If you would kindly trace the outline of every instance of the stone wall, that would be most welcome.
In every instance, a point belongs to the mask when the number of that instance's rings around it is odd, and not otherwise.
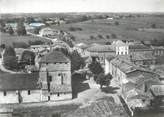
[[[18,98],[18,94],[17,96],[16,91],[6,91],[6,96],[4,96],[4,92],[2,91],[0,91],[0,102],[1,104],[6,103],[6,104],[9,103],[19,103]]]
[[[22,91],[20,92],[22,93],[20,93],[22,97],[22,103],[35,102],[40,102],[41,100],[41,90],[30,90],[30,92],[26,90]]]

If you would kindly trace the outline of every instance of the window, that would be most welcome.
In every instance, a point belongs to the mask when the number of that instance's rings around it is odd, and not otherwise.
[[[62,74],[61,79],[61,83],[63,86],[64,82],[64,79]]]
[[[7,94],[5,90],[4,92],[4,96],[8,95]]]
[[[58,92],[57,94],[58,98],[60,95]]]
[[[32,94],[31,93],[29,89],[28,91],[28,95]]]
[[[52,76],[48,76],[49,79],[48,79],[50,83],[52,80]]]

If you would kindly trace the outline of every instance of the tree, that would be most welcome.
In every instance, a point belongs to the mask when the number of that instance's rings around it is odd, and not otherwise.
[[[115,21],[115,25],[119,25],[119,22],[117,21]]]
[[[103,39],[103,36],[100,34],[99,34],[96,36],[100,39]]]
[[[112,32],[111,36],[113,39],[117,38],[117,35],[113,33]]]
[[[23,63],[30,65],[35,63],[35,54],[31,51],[27,51],[29,50],[25,51],[22,53],[21,60]]]
[[[105,36],[107,37],[105,38],[110,39],[110,36],[108,35]]]
[[[26,35],[26,30],[24,25],[22,21],[19,21],[17,24],[16,30],[18,35],[20,36],[21,35]]]
[[[3,60],[4,62],[4,66],[8,69],[12,70],[17,69],[17,67],[18,65],[16,56],[4,56]]]
[[[71,70],[72,72],[79,69],[85,65],[85,63],[83,59],[80,54],[76,51],[74,51],[69,54],[69,55],[71,62]]]
[[[16,54],[14,48],[13,48],[10,46],[6,47],[5,48],[4,56],[16,56]]]
[[[65,42],[71,47],[73,47],[73,43],[71,39],[67,39],[64,37],[60,39]]]
[[[92,34],[90,37],[91,41],[92,40],[96,39]]]
[[[15,34],[14,33],[14,31],[12,27],[10,26],[8,30],[8,33],[11,35]]]
[[[107,42],[104,44],[108,45],[111,45],[111,42]]]
[[[156,28],[156,24],[155,23],[151,25],[152,28]]]
[[[88,68],[89,66],[90,71],[94,74],[99,75],[97,74],[103,73],[103,69],[100,63],[96,61],[92,62],[91,64],[89,64]]]
[[[0,21],[0,30],[1,32],[5,32],[6,31],[5,28],[6,25],[5,25],[4,21]]]
[[[104,73],[100,73],[97,78],[96,81],[99,85],[100,83],[100,87],[101,89],[103,85],[108,87],[110,84],[112,77],[113,76],[109,73],[105,75]]]
[[[9,69],[14,70],[12,69],[17,69],[17,65],[18,65],[17,61],[16,54],[13,48],[9,46],[10,47],[5,47],[5,51],[3,55],[3,60],[5,67],[7,67]]]

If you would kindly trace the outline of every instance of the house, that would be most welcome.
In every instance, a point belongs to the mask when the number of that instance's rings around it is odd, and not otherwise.
[[[39,31],[39,35],[44,36],[53,36],[61,34],[60,33],[60,31],[56,29],[52,29],[52,28],[47,27],[45,28],[44,28]]]
[[[152,105],[156,108],[162,108],[163,110],[164,106],[164,85],[163,84],[161,85],[153,85],[151,88],[151,92],[154,97],[154,100],[152,100]]]
[[[146,66],[148,66],[156,64],[156,57],[152,55],[154,54],[147,52],[149,53],[145,52],[146,53],[142,52],[141,53],[135,52],[137,53],[132,53],[129,55],[127,56],[130,57],[131,62],[137,65]]]
[[[41,82],[42,86],[42,100],[45,101],[50,101],[61,100],[72,99],[72,94],[71,77],[71,63],[70,61],[62,52],[58,51],[52,51],[41,58],[40,63],[40,73],[39,81]]]
[[[113,41],[112,45],[116,52],[116,55],[124,55],[129,54],[129,48],[128,44],[123,42],[124,41],[118,40],[117,41]]]
[[[129,52],[130,54],[143,53],[153,53],[153,50],[149,47],[142,44],[135,44],[133,45],[129,45]]]
[[[137,78],[141,77],[140,76],[147,79],[152,79],[152,78],[156,80],[157,79],[160,77],[156,74],[148,70],[146,70],[146,69],[136,65],[130,61],[130,58],[126,56],[117,56],[116,58],[112,59],[106,59],[105,62],[105,74],[110,73],[115,79],[118,85],[122,87],[122,85],[129,82],[130,81],[132,81],[132,77]],[[134,82],[136,82],[135,80]]]
[[[46,50],[50,50],[50,46],[48,45],[32,45],[29,47],[31,48],[29,49],[35,53],[39,53],[41,51]]]
[[[164,47],[162,46],[151,46],[151,47],[153,51],[153,55],[156,56],[164,56]]]
[[[24,103],[35,102],[39,102],[41,101],[40,88],[41,88],[39,84],[38,83],[39,74],[38,73],[28,74],[22,73],[24,74],[14,74],[2,73],[0,79],[0,104],[17,103]]]
[[[103,64],[104,64],[105,58],[107,57],[114,56],[115,55],[115,51],[112,47],[111,45],[94,45],[96,46],[92,46],[88,48],[87,49],[88,53],[89,51],[90,56],[92,59],[92,61],[97,61]]]

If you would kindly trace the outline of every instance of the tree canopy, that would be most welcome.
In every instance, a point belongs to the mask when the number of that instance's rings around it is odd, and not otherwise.
[[[3,62],[4,60],[4,66],[8,69],[12,70],[17,69],[17,67],[18,65],[16,56],[4,56]]]
[[[10,47],[5,47],[5,51],[3,57],[3,61],[6,68],[13,70],[13,69],[17,69],[17,65],[18,65],[17,61],[16,54],[13,48],[9,46]]]
[[[13,48],[10,46],[6,47],[5,48],[4,56],[16,56],[16,54],[14,48]]]
[[[10,26],[8,30],[8,33],[11,35],[15,34],[14,33],[14,31],[12,27]]]
[[[69,54],[69,55],[71,62],[71,71],[74,71],[80,69],[81,66],[82,68],[85,64],[84,60],[83,59],[80,54],[76,51],[74,51]]]
[[[101,89],[103,85],[108,87],[110,84],[112,77],[113,76],[109,73],[105,75],[104,73],[100,73],[97,78],[96,81],[99,85],[100,84]]]
[[[103,69],[100,63],[96,61],[94,61],[90,64],[88,65],[90,66],[88,66],[90,70],[92,73],[97,75],[101,73],[103,73]]]
[[[19,21],[17,24],[16,30],[18,35],[20,36],[21,35],[26,35],[26,30],[24,25],[22,21]]]
[[[30,65],[35,63],[35,54],[31,51],[24,51],[22,54],[21,60],[22,62],[27,64]]]

